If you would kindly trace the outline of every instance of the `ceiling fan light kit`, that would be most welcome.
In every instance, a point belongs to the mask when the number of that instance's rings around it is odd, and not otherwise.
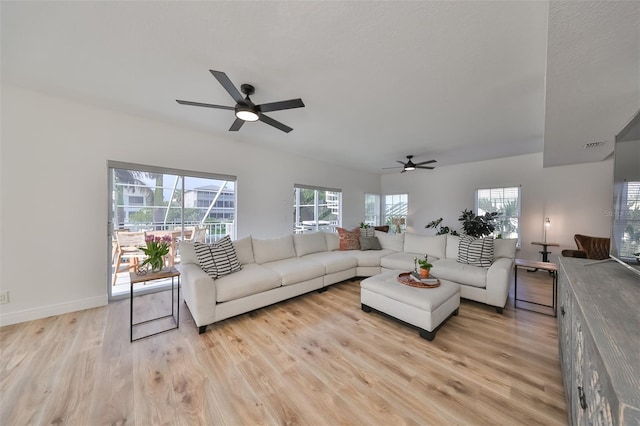
[[[218,81],[236,102],[235,107],[180,100],[176,100],[179,104],[192,106],[205,107],[217,109],[234,110],[236,118],[228,131],[238,131],[246,121],[250,122],[261,121],[286,133],[290,133],[293,129],[263,114],[263,112],[269,112],[304,107],[304,104],[301,98],[256,105],[251,101],[250,96],[255,93],[255,87],[249,84],[241,84],[241,91],[247,96],[243,98],[238,90],[225,73],[220,71],[210,70],[211,73]]]
[[[436,167],[430,166],[425,165],[428,164],[438,162],[435,160],[430,160],[417,163],[413,163],[412,159],[414,155],[407,155],[408,162],[404,162],[399,160],[395,161],[403,166],[388,167],[382,169],[402,168],[401,174],[407,171],[412,171],[416,169],[427,169],[431,170]]]
[[[255,111],[251,108],[247,106],[239,105],[235,107],[235,114],[237,118],[242,120],[252,122],[259,120],[259,113]]]

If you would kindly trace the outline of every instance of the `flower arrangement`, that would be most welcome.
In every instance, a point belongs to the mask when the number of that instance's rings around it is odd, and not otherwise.
[[[148,257],[143,262],[141,266],[150,265],[152,271],[160,271],[164,266],[164,258],[169,252],[169,246],[171,242],[171,238],[168,234],[161,237],[149,235],[145,237],[146,247],[142,247],[141,249]]]

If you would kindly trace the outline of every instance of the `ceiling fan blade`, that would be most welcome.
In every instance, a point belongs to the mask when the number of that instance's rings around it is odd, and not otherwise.
[[[417,166],[433,163],[438,161],[436,160],[427,160],[429,161],[425,161],[414,164]]]
[[[238,118],[236,118],[236,119],[232,125],[229,129],[229,131],[237,131],[241,128],[245,121]]]
[[[408,170],[404,169],[400,172],[403,173],[404,173]]]
[[[282,101],[268,103],[259,105],[260,110],[263,112],[268,112],[303,107],[305,106],[302,99],[294,99]]]
[[[424,166],[416,165],[415,167],[419,169],[427,169],[431,170],[435,168],[435,167],[428,166]]]
[[[403,168],[405,166],[405,162],[401,161],[397,160],[399,161],[395,161],[398,163],[403,165]]]
[[[395,166],[393,167],[385,167],[381,169],[395,169],[404,167],[402,166]]]
[[[260,114],[260,116],[259,120],[274,127],[287,133],[291,132],[293,129],[287,126],[282,123],[275,120],[263,114]]]
[[[200,107],[204,107],[229,110],[234,110],[234,107],[218,105],[196,102],[180,100],[176,100],[179,104],[186,105],[196,106]]]
[[[241,103],[245,100],[243,97],[225,73],[220,71],[210,70],[213,75],[231,96],[237,103]]]

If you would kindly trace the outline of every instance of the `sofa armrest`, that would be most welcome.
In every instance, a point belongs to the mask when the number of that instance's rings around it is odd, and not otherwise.
[[[177,267],[181,274],[181,283],[184,300],[188,307],[195,322],[198,327],[209,325],[215,321],[216,291],[215,280],[212,278],[196,264],[182,264]]]
[[[487,271],[486,282],[487,298],[486,303],[493,306],[500,307],[504,307],[508,298],[510,282],[511,282],[511,273],[514,263],[514,259],[508,258],[497,258]]]
[[[584,251],[580,250],[568,249],[564,249],[561,253],[563,257],[585,258],[587,258],[587,253]]]

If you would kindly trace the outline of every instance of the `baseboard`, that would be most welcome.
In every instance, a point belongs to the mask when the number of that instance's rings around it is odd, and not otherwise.
[[[0,326],[4,326],[34,320],[64,314],[81,310],[94,308],[107,305],[109,300],[106,294],[103,296],[72,301],[58,304],[23,310],[18,312],[4,313],[0,313]]]

